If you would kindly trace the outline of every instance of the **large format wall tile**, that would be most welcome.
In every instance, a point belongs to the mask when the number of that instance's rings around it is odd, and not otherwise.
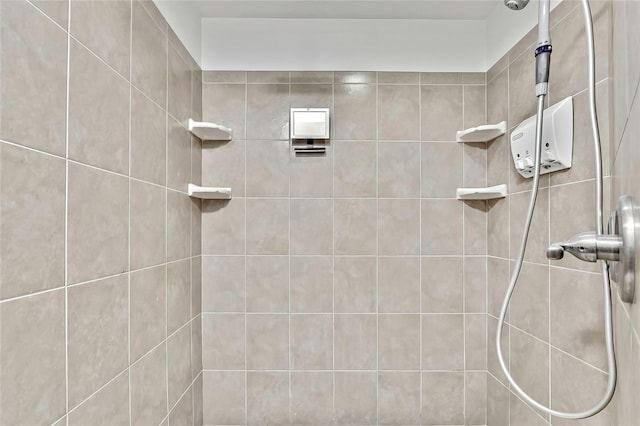
[[[129,167],[129,109],[130,87],[126,80],[117,74],[84,47],[74,41],[71,45],[70,52],[69,101],[69,157],[74,160],[127,175]],[[109,2],[117,5],[120,1]],[[97,4],[106,2],[90,2]]]
[[[131,106],[131,134],[130,143],[131,155],[131,176],[143,180],[160,185],[166,185],[167,161],[167,143],[166,136],[167,132],[166,119],[166,114],[163,109],[158,106],[136,89],[132,89]]]
[[[66,86],[67,40],[66,34],[31,5],[23,1],[7,1],[0,4],[0,36],[2,40],[2,48],[0,54],[0,95],[2,99],[0,106],[0,139],[59,155],[65,155],[66,117]],[[32,124],[25,126],[25,121]]]
[[[128,267],[128,182],[124,177],[84,166],[70,163],[69,167],[68,212],[68,247],[67,270],[69,284],[103,277],[126,271]]]
[[[37,424],[51,424],[65,414],[65,389],[66,385],[65,370],[65,321],[64,312],[65,298],[64,289],[6,302],[0,305],[0,355],[2,359],[0,366],[0,385],[3,390],[0,399],[3,408],[0,414],[0,423],[10,425]]]
[[[65,280],[64,262],[65,232],[65,166],[63,160],[50,156],[2,143],[0,147],[0,188],[2,213],[0,223],[0,231],[2,235],[0,250],[2,268],[0,274],[0,299],[14,297],[63,285]]]
[[[133,1],[132,14],[133,23],[132,28],[131,83],[164,108],[167,101],[167,50],[168,46],[167,39],[162,36],[162,31],[140,3]]]
[[[71,288],[68,293],[68,353],[69,375],[69,403],[74,406],[93,393],[127,367],[128,361],[127,349],[129,320],[127,312],[129,295],[127,274]]]

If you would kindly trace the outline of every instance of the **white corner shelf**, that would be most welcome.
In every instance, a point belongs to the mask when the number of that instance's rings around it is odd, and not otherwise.
[[[483,125],[456,132],[456,141],[460,143],[483,142],[487,142],[496,138],[506,133],[506,120],[494,125]]]
[[[188,186],[188,195],[192,197],[209,200],[218,199],[231,199],[232,197],[231,188],[223,187],[203,187],[189,183]]]
[[[232,139],[233,133],[232,129],[217,124],[205,122],[197,122],[191,119],[189,119],[188,125],[189,131],[201,140],[208,140],[227,141]]]
[[[483,188],[458,188],[456,192],[456,198],[459,200],[486,200],[502,198],[506,197],[507,193],[507,184],[501,184],[499,185]]]

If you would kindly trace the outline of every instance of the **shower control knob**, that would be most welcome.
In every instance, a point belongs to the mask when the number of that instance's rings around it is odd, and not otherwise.
[[[561,260],[564,256],[564,249],[562,246],[558,245],[550,245],[547,250],[546,255],[548,259],[557,260]]]

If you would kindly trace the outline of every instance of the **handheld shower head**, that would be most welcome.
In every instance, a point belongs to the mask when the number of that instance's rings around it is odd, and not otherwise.
[[[504,0],[504,3],[509,9],[514,10],[520,10],[525,8],[529,2],[529,0]]]

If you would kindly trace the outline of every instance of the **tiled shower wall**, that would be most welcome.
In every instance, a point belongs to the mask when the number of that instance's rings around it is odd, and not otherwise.
[[[578,1],[564,1],[551,13],[553,49],[548,104],[552,105],[573,95],[574,109],[574,138],[573,167],[566,171],[543,176],[522,273],[511,304],[503,339],[503,348],[512,373],[523,389],[540,402],[562,411],[582,411],[594,405],[604,396],[607,376],[604,336],[602,283],[597,265],[582,262],[568,255],[561,261],[547,261],[544,251],[550,242],[563,240],[579,232],[595,229],[595,171],[593,159],[593,139],[590,132],[586,62],[587,54],[582,9]],[[509,183],[508,198],[490,203],[488,216],[488,425],[541,425],[548,424],[633,425],[638,420],[615,422],[615,404],[596,417],[578,422],[538,415],[511,392],[498,364],[495,348],[495,334],[500,308],[519,247],[530,195],[531,179],[524,180],[515,172],[506,135],[490,143],[488,154],[488,184]],[[534,29],[487,72],[487,114],[489,122],[507,121],[510,130],[535,113],[533,46],[537,35]],[[609,113],[611,18],[612,1],[591,1],[595,29],[597,89],[600,132],[603,145],[605,184],[605,223],[609,212]],[[621,362],[620,381],[628,380],[632,370]],[[635,398],[619,388],[617,398]],[[624,330],[617,323],[616,338]],[[626,324],[627,348],[631,344]]]
[[[188,181],[201,181],[201,146],[183,126],[190,115],[199,118],[201,111],[201,76],[198,68],[150,1],[31,1],[0,1],[1,48],[0,157],[1,176],[0,311],[0,425],[201,425],[200,273],[200,206],[185,194]]]
[[[454,199],[457,186],[486,186],[486,144],[466,145],[455,143],[455,131],[485,123],[485,74],[436,74],[365,72],[204,72],[203,119],[234,128],[234,139],[229,142],[206,142],[203,147],[203,184],[232,187],[234,198],[229,201],[210,201],[203,203],[203,375],[204,425],[297,424],[481,425],[486,423],[486,202],[463,203]],[[289,150],[288,131],[289,107],[331,107],[332,137],[325,156],[295,156]]]
[[[637,48],[637,43],[640,38],[640,34],[637,23],[640,18],[640,4],[634,1],[613,1],[612,24],[613,33],[612,44],[612,75],[613,79],[612,98],[613,113],[611,123],[612,142],[610,147],[611,169],[611,209],[615,207],[618,197],[624,195],[631,195],[637,203],[640,198],[640,190],[638,168],[640,161],[640,147],[638,143],[640,136],[640,101],[637,96],[640,79],[640,53]],[[619,372],[618,389],[614,403],[613,423],[621,425],[637,423],[640,418],[640,406],[637,401],[640,390],[640,310],[639,305],[640,299],[637,288],[633,304],[622,303],[616,296],[614,308],[616,333],[616,350]]]

